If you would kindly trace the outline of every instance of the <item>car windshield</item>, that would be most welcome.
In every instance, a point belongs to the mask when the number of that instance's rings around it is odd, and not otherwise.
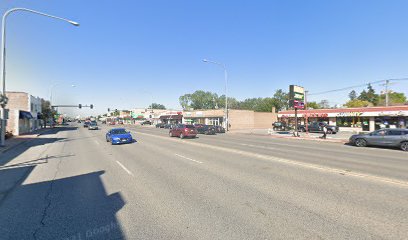
[[[111,130],[111,134],[125,134],[128,132],[124,129],[113,129],[115,130]]]

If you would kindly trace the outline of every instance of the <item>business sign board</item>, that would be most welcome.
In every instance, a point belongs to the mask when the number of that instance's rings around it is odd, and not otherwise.
[[[295,107],[294,101],[298,101],[304,103],[304,88],[296,85],[290,85],[289,88],[289,107]]]

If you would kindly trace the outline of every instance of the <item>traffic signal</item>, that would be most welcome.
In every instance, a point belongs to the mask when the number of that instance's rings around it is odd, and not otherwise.
[[[79,104],[78,108],[79,107],[80,110],[82,108],[82,104]]]
[[[90,107],[90,109],[93,109],[93,104],[91,104]]]

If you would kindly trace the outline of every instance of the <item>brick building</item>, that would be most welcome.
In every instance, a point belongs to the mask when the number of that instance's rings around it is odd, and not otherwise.
[[[41,127],[41,121],[39,117],[42,111],[41,106],[41,98],[33,96],[27,93],[23,92],[6,92],[6,96],[8,97],[8,103],[6,107],[9,111],[6,130],[13,133],[13,135],[19,135],[31,132]]]

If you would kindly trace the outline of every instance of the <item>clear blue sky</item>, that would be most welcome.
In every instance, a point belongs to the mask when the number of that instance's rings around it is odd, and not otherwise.
[[[54,90],[54,102],[61,104],[93,103],[96,107],[93,111],[74,111],[82,115],[102,113],[108,108],[146,107],[152,99],[148,93],[153,93],[153,100],[170,108],[179,108],[178,99],[180,95],[202,89],[223,94],[223,73],[221,69],[200,60],[206,58],[225,63],[229,71],[229,94],[238,99],[271,96],[275,90],[281,88],[287,91],[289,84],[296,84],[306,87],[311,93],[384,79],[408,77],[408,37],[407,18],[408,1],[343,0],[335,1],[318,0],[278,1],[221,1],[217,0],[195,1],[150,1],[133,1],[47,0],[42,1],[20,0],[0,0],[1,13],[12,7],[25,7],[72,19],[82,24],[78,29],[65,23],[26,13],[13,14],[8,19],[7,90],[27,91],[34,95],[48,98],[50,85],[55,82],[62,82]],[[311,100],[328,99],[332,104],[345,102],[347,92],[315,96]],[[408,81],[393,85],[391,89],[408,93]],[[383,87],[373,86],[379,91]],[[71,88],[73,82],[77,87]]]

